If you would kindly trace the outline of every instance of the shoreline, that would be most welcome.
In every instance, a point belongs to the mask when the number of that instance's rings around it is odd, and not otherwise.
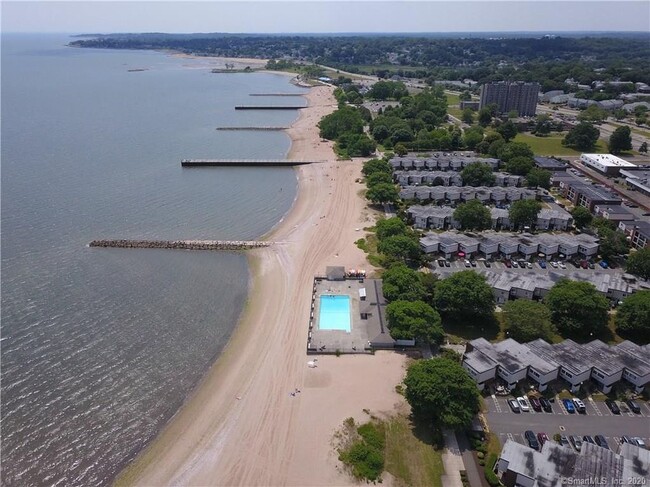
[[[298,187],[293,205],[281,221],[262,237],[280,242],[271,247],[250,251],[247,255],[249,266],[249,295],[241,316],[226,347],[186,402],[153,441],[115,480],[115,485],[355,485],[354,480],[338,470],[331,452],[331,435],[347,416],[363,419],[362,407],[386,412],[404,401],[393,388],[402,379],[405,357],[388,352],[371,356],[319,357],[318,369],[307,369],[306,340],[312,277],[329,265],[343,265],[349,268],[369,267],[364,253],[352,243],[362,236],[359,229],[374,224],[374,215],[368,211],[362,193],[360,161],[336,161],[331,142],[320,140],[317,124],[323,116],[336,108],[332,87],[314,87],[305,95],[308,105],[287,131],[292,142],[287,157],[315,158],[329,162],[296,167]],[[296,389],[303,391],[295,397],[288,394]]]

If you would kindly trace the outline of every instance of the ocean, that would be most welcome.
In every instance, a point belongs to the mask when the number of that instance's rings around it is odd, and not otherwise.
[[[298,114],[292,111],[234,111],[235,104],[286,103],[288,99],[251,98],[253,92],[304,92],[282,75],[266,73],[244,74],[212,74],[206,60],[194,60],[157,52],[66,48],[68,35],[2,34],[1,226],[2,263],[1,382],[2,484],[9,486],[54,485],[105,485],[155,437],[182,404],[226,345],[247,299],[249,273],[245,256],[237,253],[88,248],[89,240],[104,238],[183,239],[254,239],[269,231],[288,211],[296,195],[296,176],[291,168],[180,168],[181,158],[285,158],[291,142],[284,132],[235,132],[214,130],[219,125],[289,125]],[[291,98],[292,103],[306,104],[303,98]]]

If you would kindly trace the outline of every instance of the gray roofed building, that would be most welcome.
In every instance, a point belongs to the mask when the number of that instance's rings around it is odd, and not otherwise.
[[[650,167],[646,166],[640,166],[637,168],[620,169],[620,175],[626,178],[626,182],[628,187],[637,191],[647,196],[650,196]]]
[[[538,156],[534,157],[535,165],[540,168],[552,171],[561,171],[565,170],[568,166],[567,164],[556,159],[545,157]]]
[[[634,220],[636,218],[634,214],[621,205],[614,205],[600,204],[594,206],[594,212],[598,215],[608,220],[614,221],[614,222]]]

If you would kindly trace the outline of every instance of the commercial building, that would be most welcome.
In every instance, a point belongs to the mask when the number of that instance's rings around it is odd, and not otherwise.
[[[630,234],[631,238],[630,242],[633,247],[639,249],[650,247],[650,222],[646,221],[633,221],[632,224],[631,232]],[[620,228],[620,222],[619,225]]]
[[[482,337],[468,342],[461,364],[475,380],[481,390],[487,382],[498,378],[504,382],[509,390],[514,389],[518,382],[526,378],[536,382],[540,391],[544,391],[552,381],[561,378],[567,382],[572,392],[576,392],[584,382],[591,379],[605,393],[609,393],[614,385],[623,379],[633,386],[639,394],[650,381],[650,347],[637,345],[629,340],[616,345],[608,345],[597,339],[585,344],[580,344],[568,339],[558,344],[550,344],[540,338],[524,345],[510,338],[497,343],[490,343]]]
[[[582,154],[580,160],[583,164],[603,174],[610,175],[618,175],[621,169],[632,168],[637,166],[616,156],[609,154]]]
[[[646,166],[637,166],[635,169],[620,169],[620,175],[626,179],[626,182],[629,189],[633,189],[646,196],[650,196],[650,167]]]
[[[593,212],[596,205],[619,205],[623,202],[618,194],[602,186],[594,184],[578,178],[566,173],[566,175],[557,177],[553,174],[553,185],[557,179],[559,188],[561,189],[564,197],[569,200],[576,206],[582,206],[587,208]]]
[[[650,451],[628,443],[623,443],[618,453],[585,441],[578,453],[570,447],[564,447],[552,441],[545,441],[539,452],[508,438],[504,445],[498,460],[495,465],[495,472],[505,487],[560,487],[568,485],[585,485],[628,486],[645,484],[650,467]]]
[[[535,116],[540,86],[538,83],[515,82],[507,82],[503,81],[499,82],[488,83],[481,86],[480,95],[480,109],[491,104],[496,104],[499,113],[507,113],[511,111],[517,111],[519,116]]]

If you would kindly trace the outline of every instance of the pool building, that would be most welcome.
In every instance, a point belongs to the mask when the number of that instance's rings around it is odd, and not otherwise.
[[[352,270],[346,271],[344,267],[327,267],[326,274],[314,278],[313,285],[307,345],[307,353],[312,354],[357,353],[369,353],[375,349],[389,349],[397,345],[411,345],[411,343],[393,341],[388,330],[385,309],[387,303],[383,296],[382,281],[378,279],[369,279],[365,277],[365,272]]]

